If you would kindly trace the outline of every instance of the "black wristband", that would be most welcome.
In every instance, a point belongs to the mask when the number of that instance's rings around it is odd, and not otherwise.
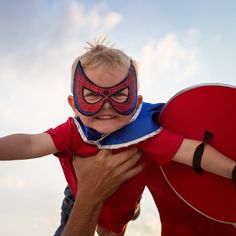
[[[236,166],[235,166],[232,171],[232,177],[234,184],[235,189],[236,187]]]
[[[192,165],[193,167],[193,169],[196,173],[201,174],[203,173],[203,171],[201,167],[201,161],[203,154],[205,146],[206,143],[212,138],[213,134],[211,132],[207,131],[205,131],[204,136],[203,142],[197,146],[197,147],[194,153]]]
[[[202,174],[203,171],[201,167],[201,161],[204,150],[204,148],[205,144],[203,143],[202,143],[198,145],[194,153],[193,160],[193,164],[192,162],[193,168],[193,169],[196,173],[201,174]]]

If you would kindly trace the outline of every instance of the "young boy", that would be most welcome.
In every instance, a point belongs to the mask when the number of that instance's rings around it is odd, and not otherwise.
[[[35,158],[51,154],[56,155],[59,159],[69,186],[75,197],[77,193],[77,182],[72,163],[73,155],[77,154],[82,157],[90,156],[97,153],[99,149],[123,149],[129,146],[135,146],[143,151],[140,161],[146,163],[146,168],[139,174],[121,186],[103,205],[99,220],[99,226],[121,235],[124,233],[127,222],[132,219],[137,204],[145,186],[150,157],[158,165],[163,165],[172,160],[188,165],[192,165],[193,154],[200,141],[185,139],[160,128],[156,120],[164,104],[150,104],[142,102],[142,97],[138,94],[136,69],[137,71],[137,63],[120,50],[98,44],[91,45],[87,52],[78,58],[72,66],[72,95],[68,96],[68,101],[75,114],[75,118],[70,118],[64,123],[55,128],[39,134],[16,134],[0,138],[0,160],[14,160]],[[202,168],[211,172],[227,178],[231,178],[233,168],[236,164],[233,160],[229,159],[210,146],[206,145],[202,161]]]

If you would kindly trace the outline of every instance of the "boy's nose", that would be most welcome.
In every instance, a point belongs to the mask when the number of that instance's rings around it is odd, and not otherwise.
[[[109,101],[105,101],[104,106],[103,104],[103,108],[108,109],[112,108],[112,107]]]

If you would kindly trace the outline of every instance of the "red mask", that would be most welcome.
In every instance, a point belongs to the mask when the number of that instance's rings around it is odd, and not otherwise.
[[[122,115],[129,115],[135,110],[137,101],[137,83],[136,72],[131,60],[129,71],[128,74],[121,82],[114,86],[110,87],[101,87],[92,82],[86,75],[79,60],[75,70],[74,79],[73,94],[76,107],[81,114],[88,116],[94,115],[100,111],[105,103],[105,102],[109,102],[115,110],[117,112]]]

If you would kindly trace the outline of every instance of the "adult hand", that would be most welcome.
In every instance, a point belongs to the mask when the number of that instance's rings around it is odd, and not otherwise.
[[[78,191],[71,214],[62,234],[64,236],[94,236],[95,231],[102,204],[122,183],[133,177],[142,171],[144,167],[144,164],[135,165],[141,156],[141,152],[136,149],[132,149],[116,154],[112,154],[110,150],[102,150],[95,155],[87,158],[74,157],[73,164],[78,182]]]
[[[86,158],[74,157],[73,162],[74,167],[78,182],[78,191],[81,197],[85,195],[87,199],[89,198],[93,199],[93,202],[103,202],[107,198],[123,183],[129,179],[133,177],[139,173],[143,170],[144,166],[143,164],[135,165],[140,158],[142,153],[135,148],[133,148],[116,154],[112,154],[111,150],[103,150],[99,151],[96,155]]]

